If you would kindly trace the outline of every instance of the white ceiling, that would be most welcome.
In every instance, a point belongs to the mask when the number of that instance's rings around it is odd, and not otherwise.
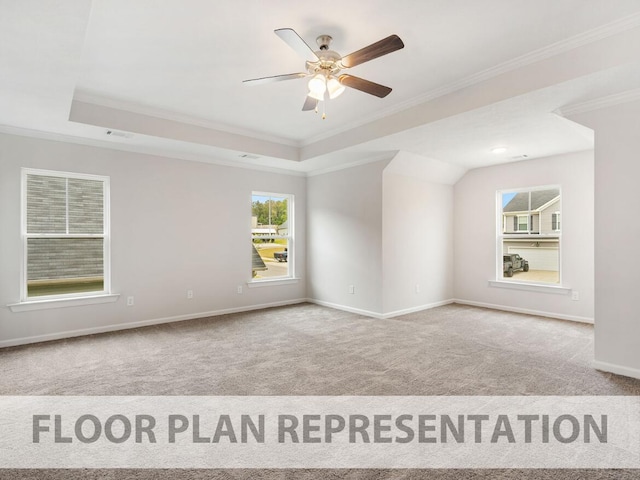
[[[640,88],[640,60],[636,59],[640,37],[640,2],[636,0],[468,0],[324,1],[320,3],[280,0],[211,1],[207,0],[0,0],[0,123],[7,132],[38,135],[57,135],[70,140],[191,159],[307,172],[389,156],[400,150],[470,168],[508,161],[523,154],[529,158],[592,148],[592,134],[553,112],[604,97],[618,99]],[[344,55],[394,33],[402,37],[406,48],[352,69],[350,73],[394,88],[384,100],[349,88],[341,97],[326,103],[327,119],[301,109],[307,91],[305,79],[255,86],[242,84],[244,79],[304,71],[304,61],[272,31],[284,27],[294,28],[313,48],[318,34],[333,35],[332,49]],[[106,128],[131,132],[125,137],[106,137]],[[488,153],[497,144],[509,148],[502,157]],[[256,155],[259,159],[241,159],[241,152]]]

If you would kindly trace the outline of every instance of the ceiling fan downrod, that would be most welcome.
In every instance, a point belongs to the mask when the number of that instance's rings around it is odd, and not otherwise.
[[[329,35],[323,34],[325,35],[321,35],[316,38],[316,42],[318,46],[321,51],[328,50],[329,50],[329,46],[333,38]]]

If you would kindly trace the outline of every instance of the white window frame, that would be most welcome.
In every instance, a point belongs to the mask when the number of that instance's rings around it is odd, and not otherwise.
[[[505,225],[502,202],[503,195],[507,193],[519,193],[545,190],[558,189],[561,201],[562,201],[562,188],[560,184],[519,188],[497,190],[496,195],[496,253],[495,280],[490,280],[488,285],[496,287],[518,288],[533,291],[555,291],[554,293],[565,293],[571,290],[563,287],[562,270],[562,253],[563,251],[561,230],[557,230],[550,234],[532,232],[529,218],[534,212],[529,204],[529,212],[526,214],[528,227],[527,231],[521,230],[511,233],[505,233]],[[544,282],[524,282],[511,279],[503,276],[503,249],[505,239],[516,239],[529,238],[533,240],[537,239],[554,238],[558,238],[558,272],[559,280],[558,284],[552,284]],[[561,210],[553,212],[561,214]],[[525,216],[522,214],[517,214],[518,217]]]
[[[114,301],[118,297],[111,294],[110,247],[110,179],[106,176],[26,168],[22,168],[21,186],[22,190],[21,209],[22,260],[21,277],[21,304],[37,304],[40,308],[44,304],[51,302],[51,306],[66,306],[70,303],[63,300],[86,299],[94,299],[85,303],[97,303],[94,298],[108,296],[113,298],[105,301]],[[98,234],[36,234],[27,232],[27,175],[37,175],[70,179],[83,179],[103,182],[103,234]],[[65,294],[28,297],[27,280],[27,242],[29,238],[103,238],[103,291],[79,292]]]
[[[257,191],[251,191],[251,203],[253,203],[253,197],[256,196],[287,198],[287,207],[288,235],[268,235],[266,238],[282,239],[287,239],[287,260],[288,274],[285,276],[255,279],[253,278],[246,283],[250,287],[274,285],[281,285],[291,283],[297,283],[297,279],[295,275],[295,225],[294,217],[295,207],[295,194]],[[265,238],[262,236],[255,236],[251,234],[251,242],[255,238]],[[251,256],[249,260],[251,263]]]

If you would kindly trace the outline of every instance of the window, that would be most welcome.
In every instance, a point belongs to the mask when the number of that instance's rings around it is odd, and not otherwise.
[[[252,277],[254,281],[293,278],[293,195],[252,192]]]
[[[529,225],[528,221],[529,219],[529,215],[518,215],[517,218],[517,231],[528,231],[529,229]]]
[[[560,253],[561,241],[560,218],[561,200],[560,187],[555,186],[539,187],[523,190],[499,191],[498,246],[497,278],[517,282],[551,284],[560,284]]]
[[[108,214],[109,180],[105,177],[39,170],[23,169],[23,250],[24,254],[22,296],[23,301],[52,296],[61,297],[74,297],[84,295],[109,292],[109,227]]]

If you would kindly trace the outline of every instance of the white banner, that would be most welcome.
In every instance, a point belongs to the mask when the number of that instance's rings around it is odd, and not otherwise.
[[[354,396],[247,396],[229,397],[177,396],[140,397],[114,396],[40,396],[18,397],[0,396],[0,468],[640,468],[640,397],[450,396],[419,397],[401,396],[370,397]]]

